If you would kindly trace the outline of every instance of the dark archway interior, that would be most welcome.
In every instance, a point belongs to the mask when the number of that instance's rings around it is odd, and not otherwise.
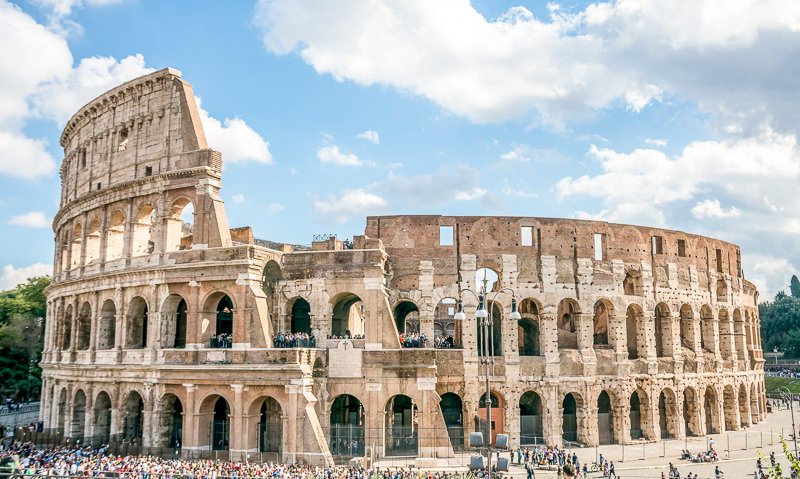
[[[291,333],[302,333],[311,334],[310,304],[304,298],[297,298],[292,305],[291,316]]]
[[[218,303],[216,310],[217,311],[216,318],[216,334],[219,335],[224,334],[233,335],[233,306],[232,301],[229,296],[225,295]]]

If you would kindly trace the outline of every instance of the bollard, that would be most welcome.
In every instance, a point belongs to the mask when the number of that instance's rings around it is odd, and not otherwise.
[[[666,441],[662,440],[662,457],[666,457]]]
[[[625,444],[622,444],[622,458],[620,462],[623,462],[624,464],[625,458]]]
[[[645,444],[643,441],[642,446],[642,460],[646,460],[646,455]]]
[[[763,448],[763,431],[761,431],[760,434],[760,448]]]
[[[747,450],[749,446],[748,443],[748,434],[746,431],[745,436],[745,446],[744,450]]]
[[[726,450],[727,459],[730,459],[730,435],[728,434],[726,434],[727,440],[727,452]]]

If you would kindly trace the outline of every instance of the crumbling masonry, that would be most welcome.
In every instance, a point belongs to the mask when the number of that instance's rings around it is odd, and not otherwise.
[[[508,433],[512,444],[627,443],[740,429],[765,418],[765,397],[756,289],[742,275],[739,248],[731,243],[676,231],[591,221],[518,217],[369,216],[364,234],[347,242],[325,237],[308,247],[256,240],[249,228],[229,229],[220,190],[222,155],[207,146],[191,87],[176,70],[164,69],[126,83],[91,101],[73,116],[60,136],[63,149],[61,208],[53,221],[56,241],[54,280],[47,292],[48,317],[43,360],[42,421],[51,431],[93,442],[123,440],[150,446],[175,447],[188,457],[220,449],[235,457],[261,452],[285,460],[325,463],[355,455],[445,457],[464,447],[465,437],[483,423],[485,371],[480,364],[475,297],[460,290],[477,288],[476,276],[492,277],[488,308],[495,325],[491,404],[495,433]],[[275,348],[273,337],[291,331],[315,336],[290,348]],[[427,348],[402,348],[397,336],[407,331],[426,335]],[[513,294],[518,300],[522,321],[509,321]],[[457,300],[462,299],[467,320],[454,320]]]

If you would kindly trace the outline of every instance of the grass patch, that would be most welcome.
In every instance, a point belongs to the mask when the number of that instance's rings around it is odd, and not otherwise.
[[[765,377],[765,389],[768,394],[772,394],[779,393],[778,388],[784,387],[788,388],[791,393],[800,393],[800,378],[769,377]]]

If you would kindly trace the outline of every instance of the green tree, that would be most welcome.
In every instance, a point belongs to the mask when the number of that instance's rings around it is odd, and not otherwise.
[[[46,276],[30,278],[25,282],[10,290],[0,292],[0,324],[8,323],[13,316],[20,315],[44,318],[46,314],[46,300],[44,291],[50,284],[50,277]]]
[[[781,291],[775,297],[774,301],[761,303],[759,307],[759,313],[761,320],[761,333],[764,351],[771,351],[776,348],[785,353],[787,357],[800,357],[800,298],[788,295]]]
[[[800,298],[800,281],[796,275],[791,276],[790,287],[791,295],[795,298]]]

